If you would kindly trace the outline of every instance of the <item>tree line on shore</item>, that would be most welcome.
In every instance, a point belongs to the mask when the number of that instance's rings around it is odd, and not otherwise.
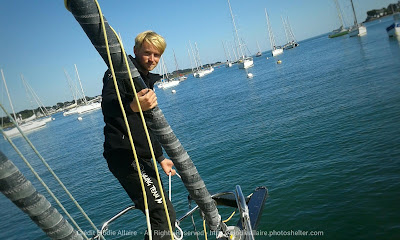
[[[399,3],[394,3],[390,4],[385,8],[378,9],[374,9],[369,11],[367,11],[367,17],[365,21],[366,22],[372,21],[379,18],[389,15],[396,13],[394,12],[399,12],[400,6],[400,1],[397,2]]]

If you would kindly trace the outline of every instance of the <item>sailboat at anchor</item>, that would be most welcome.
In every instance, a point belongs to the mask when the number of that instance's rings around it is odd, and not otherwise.
[[[235,22],[234,16],[232,10],[230,3],[230,1],[228,0],[228,3],[233,25],[235,32],[236,43],[238,44],[238,49],[240,57],[239,56],[238,63],[238,67],[241,69],[246,69],[254,66],[253,58],[245,56],[243,49],[244,44],[242,42],[239,37]]]
[[[266,8],[265,7],[265,12],[268,28],[269,35],[271,46],[271,48],[272,56],[276,56],[282,54],[283,52],[283,48],[279,46],[276,46],[275,41],[275,39],[272,30],[270,22]]]
[[[363,36],[367,34],[367,30],[365,26],[363,24],[359,24],[357,21],[357,17],[355,12],[354,3],[353,5],[353,0],[350,0],[351,2],[352,9],[354,17],[354,24],[349,30],[349,35],[350,37],[359,36]]]

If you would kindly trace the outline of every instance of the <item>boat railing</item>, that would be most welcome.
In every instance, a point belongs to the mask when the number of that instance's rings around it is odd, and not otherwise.
[[[242,228],[241,233],[235,233],[238,234],[243,234],[249,239],[253,240],[254,238],[250,220],[249,210],[247,205],[252,195],[245,197],[243,194],[239,185],[237,185],[234,191],[221,192],[211,195],[217,205],[222,206],[231,207],[239,209],[240,215],[240,223],[242,224]],[[104,239],[104,235],[109,228],[110,224],[125,214],[132,210],[137,209],[135,206],[129,206],[124,209],[108,220],[103,224],[100,230],[96,235],[91,238],[93,240]],[[178,227],[182,221],[188,217],[193,215],[197,210],[200,210],[198,205],[193,207],[177,220]],[[228,227],[224,222],[221,222],[221,234],[228,236],[233,234],[232,227]],[[188,195],[189,205],[192,200]],[[237,228],[234,229],[237,231]]]
[[[97,239],[104,239],[103,233],[104,234],[108,229],[109,225],[117,219],[121,217],[123,215],[132,210],[136,209],[136,207],[134,206],[130,206],[121,211],[110,219],[103,224],[99,232],[94,237],[90,238],[94,240]]]

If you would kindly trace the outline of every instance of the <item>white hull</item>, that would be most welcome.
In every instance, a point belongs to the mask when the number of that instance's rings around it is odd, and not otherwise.
[[[254,66],[253,59],[251,58],[245,58],[247,59],[243,59],[238,62],[238,68],[241,69],[246,69]]]
[[[52,116],[48,117],[40,119],[40,120],[45,122],[46,123],[52,121],[52,117],[50,117]]]
[[[290,42],[284,45],[283,49],[285,50],[294,48],[300,45],[298,43],[293,41],[294,42]]]
[[[230,62],[229,62],[224,65],[227,67],[232,67],[232,63]]]
[[[63,116],[66,116],[74,114],[81,114],[93,111],[101,108],[101,103],[94,102],[96,103],[89,103],[91,104],[81,106],[71,109],[70,110],[63,113]]]
[[[41,119],[43,120],[38,120],[32,121],[19,125],[20,129],[25,133],[31,132],[39,129],[45,127],[46,123],[46,119]],[[8,137],[12,137],[19,136],[20,134],[20,133],[16,127],[13,128],[8,130],[4,130],[4,132]]]
[[[365,26],[361,25],[357,26],[353,26],[349,31],[349,36],[352,37],[359,36],[363,36],[367,34],[367,30]]]
[[[391,37],[400,37],[400,23],[395,23],[397,24],[393,24],[387,28],[390,30],[387,30],[388,36]]]
[[[92,103],[87,105],[81,106],[77,108],[77,113],[80,114],[81,114],[97,110],[101,108],[101,103],[99,103],[95,102],[97,103]]]
[[[63,113],[63,116],[69,116],[67,115],[77,114],[78,108],[77,107],[72,109],[71,109]]]
[[[183,81],[187,79],[187,77],[185,76],[179,76],[178,80],[179,78],[179,81]]]
[[[394,22],[388,27],[386,29],[387,32],[389,37],[400,37],[400,13],[397,13],[393,15]]]
[[[283,49],[281,48],[277,49],[272,50],[272,56],[277,56],[283,53]]]
[[[215,70],[213,69],[215,68],[211,67],[207,69],[202,69],[198,71],[197,70],[194,74],[193,73],[194,77],[199,78],[203,77],[213,72]]]
[[[159,85],[160,88],[165,89],[166,89],[177,86],[180,82],[181,81],[175,80],[171,80],[173,81],[163,82]]]

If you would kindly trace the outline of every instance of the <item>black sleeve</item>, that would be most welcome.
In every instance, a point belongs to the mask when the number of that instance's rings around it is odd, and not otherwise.
[[[146,158],[151,158],[147,140],[141,119],[139,113],[134,112],[130,107],[130,104],[134,98],[134,95],[130,83],[119,81],[117,82],[123,106],[125,110],[134,140],[136,149],[139,155]],[[103,78],[102,105],[103,112],[105,119],[119,119],[117,124],[124,135],[127,134],[125,125],[123,122],[123,117],[114,85],[113,77],[108,69],[105,73]],[[156,138],[149,128],[149,132],[156,160],[160,162],[165,159],[161,145],[156,139]]]

